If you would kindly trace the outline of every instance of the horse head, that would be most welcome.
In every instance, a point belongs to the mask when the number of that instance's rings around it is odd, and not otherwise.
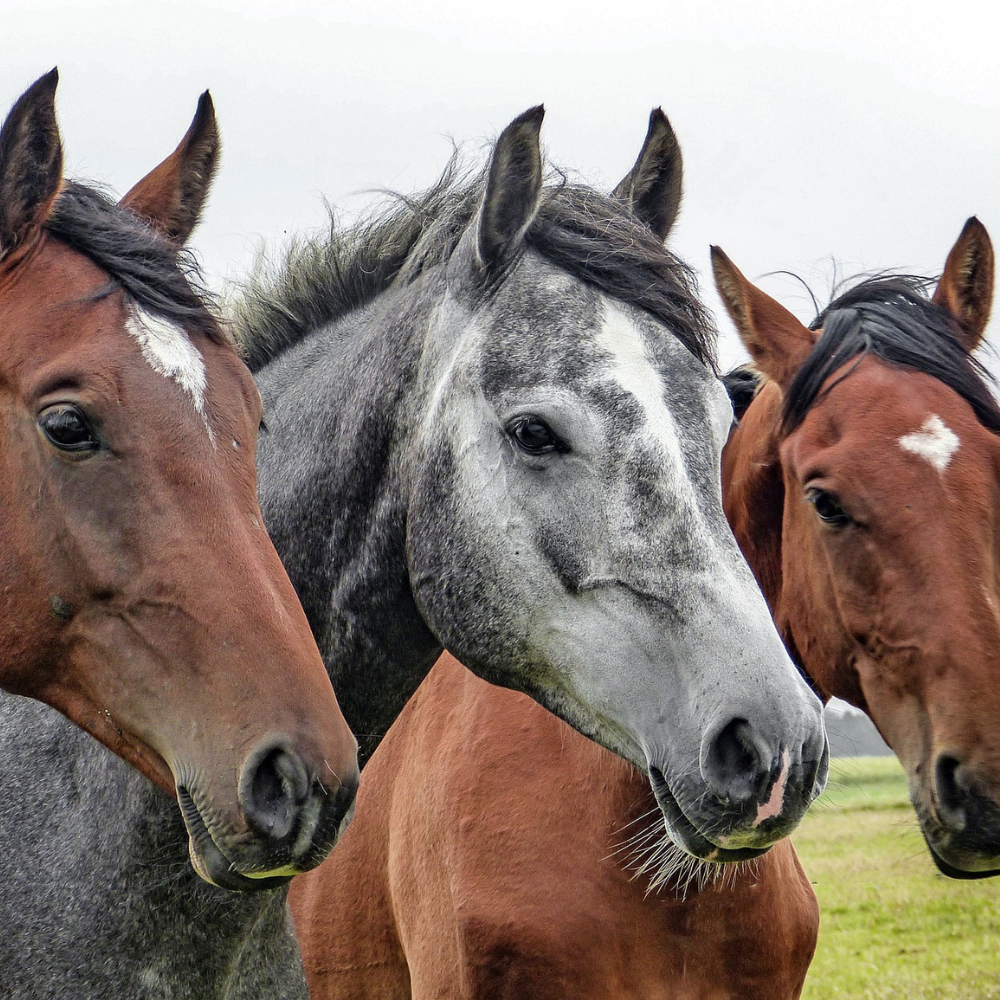
[[[967,221],[931,298],[916,279],[885,277],[864,281],[837,298],[809,329],[744,277],[720,250],[712,251],[718,288],[744,342],[765,381],[726,448],[724,471],[727,512],[774,611],[779,626],[802,668],[826,696],[840,696],[868,713],[903,763],[926,841],[941,870],[955,877],[980,877],[1000,872],[1000,689],[995,680],[1000,638],[1000,576],[996,567],[1000,497],[1000,412],[973,353],[982,341],[993,295],[993,251],[985,228],[974,218]]]
[[[249,372],[190,282],[179,251],[201,213],[218,157],[218,136],[211,99],[204,94],[191,128],[175,152],[116,205],[93,189],[62,179],[62,151],[54,110],[55,70],[35,83],[14,105],[0,132],[0,549],[4,557],[0,595],[0,683],[8,690],[47,701],[180,800],[196,870],[211,882],[233,889],[266,888],[320,862],[332,845],[356,785],[355,743],[343,719],[301,608],[263,527],[256,497],[255,444],[262,406]]]

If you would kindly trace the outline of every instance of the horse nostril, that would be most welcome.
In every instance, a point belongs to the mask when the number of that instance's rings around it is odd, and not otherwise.
[[[754,738],[752,727],[746,719],[734,718],[721,728],[715,736],[706,740],[703,750],[702,774],[709,785],[718,795],[739,806],[756,800],[764,790],[770,778],[770,760],[765,760]]]
[[[934,775],[939,814],[942,820],[955,831],[964,830],[966,823],[965,807],[967,796],[966,791],[962,788],[958,772],[961,761],[947,754],[941,754],[935,764]]]
[[[240,779],[239,798],[248,822],[253,829],[275,840],[281,840],[291,833],[302,806],[308,797],[310,782],[306,768],[297,754],[280,746],[273,746],[258,751],[247,760]]]

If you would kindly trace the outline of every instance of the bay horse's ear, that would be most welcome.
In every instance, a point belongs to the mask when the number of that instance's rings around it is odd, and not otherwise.
[[[183,245],[199,221],[219,160],[220,142],[213,102],[209,92],[205,91],[200,98],[192,124],[174,152],[142,179],[121,199],[121,203],[176,244]]]
[[[757,369],[784,389],[790,382],[813,348],[817,334],[806,327],[778,302],[748,281],[720,248],[712,246],[711,256],[716,286],[744,344]]]
[[[538,208],[542,187],[542,160],[540,142],[540,130],[545,108],[540,104],[519,115],[501,132],[492,154],[484,196],[477,227],[477,250],[480,264],[489,269],[501,266],[518,247]]]
[[[58,82],[58,70],[53,69],[30,86],[13,106],[0,130],[0,258],[28,242],[33,232],[39,230],[49,215],[60,188],[62,177],[62,145],[55,113],[55,93]]]
[[[994,282],[994,251],[987,230],[975,216],[968,219],[957,241],[949,253],[943,273],[933,296],[933,301],[949,310],[959,323],[964,345],[971,354],[982,342],[991,311]]]
[[[651,112],[646,138],[635,165],[612,192],[612,196],[626,203],[634,214],[654,232],[661,240],[665,240],[677,217],[682,196],[683,178],[683,165],[680,147],[671,124],[660,107]]]

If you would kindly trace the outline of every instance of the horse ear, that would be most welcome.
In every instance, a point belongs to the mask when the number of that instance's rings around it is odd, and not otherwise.
[[[62,177],[62,145],[55,113],[55,93],[58,82],[58,70],[54,69],[30,86],[13,106],[0,130],[0,258],[27,242],[32,232],[39,229],[48,217],[60,188]]]
[[[480,263],[487,269],[502,265],[519,245],[538,208],[542,187],[542,160],[539,134],[545,108],[540,104],[518,116],[501,132],[492,154],[484,197],[478,220],[477,249]]]
[[[673,129],[662,109],[658,108],[651,112],[646,138],[635,165],[612,192],[612,196],[626,203],[634,214],[654,232],[661,240],[665,240],[677,217],[682,196],[683,178],[683,165],[680,147]]]
[[[720,248],[712,246],[711,256],[716,286],[744,344],[758,370],[785,389],[813,348],[817,335],[804,326],[782,305],[748,281]]]
[[[982,341],[991,311],[994,281],[994,253],[988,231],[974,215],[967,220],[959,237],[949,253],[942,276],[933,295],[933,301],[949,310],[960,324],[963,344],[970,353],[978,347]]]
[[[199,221],[219,161],[220,141],[213,102],[209,92],[205,91],[200,98],[192,124],[174,152],[142,179],[122,198],[121,203],[176,244],[183,245]]]

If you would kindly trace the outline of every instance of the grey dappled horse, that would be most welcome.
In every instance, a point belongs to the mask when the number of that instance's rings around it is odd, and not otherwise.
[[[639,161],[614,199],[568,183],[544,189],[538,137],[540,108],[516,119],[499,138],[486,177],[465,185],[449,179],[370,223],[294,250],[283,273],[249,292],[240,321],[267,408],[260,450],[262,507],[332,673],[344,713],[368,755],[445,644],[486,678],[520,688],[649,773],[673,838],[695,855],[725,860],[755,855],[793,826],[823,782],[826,754],[819,705],[788,661],[721,512],[719,458],[733,415],[711,363],[712,333],[687,271],[651,232],[665,233],[676,213],[680,185],[654,151]],[[187,866],[184,835],[168,800],[43,709],[7,698],[0,705],[0,903],[11,918],[0,941],[0,991],[5,997],[196,998],[305,997],[304,980],[281,891],[233,898],[200,883]]]
[[[728,861],[753,856],[790,831],[811,801],[826,757],[820,707],[786,655],[721,508],[720,453],[732,423],[732,408],[711,363],[713,333],[686,270],[624,200],[569,184],[543,188],[538,107],[517,118],[499,137],[485,181],[462,184],[447,176],[430,194],[357,231],[298,249],[278,274],[250,289],[237,324],[266,405],[258,458],[265,520],[310,619],[343,709],[367,756],[444,647],[485,679],[524,691],[578,729],[649,773],[672,838],[697,857]],[[669,183],[674,164],[647,150],[624,188],[635,211],[673,219],[680,185]]]

